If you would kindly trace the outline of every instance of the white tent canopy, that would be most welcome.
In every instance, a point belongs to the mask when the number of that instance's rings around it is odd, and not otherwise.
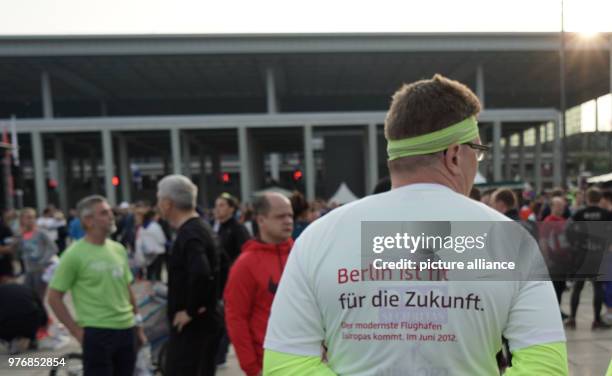
[[[608,174],[601,175],[593,177],[591,177],[587,179],[587,183],[604,183],[612,180],[612,173],[608,173]]]
[[[487,182],[483,175],[479,172],[478,171],[474,179],[474,184],[482,184]]]
[[[358,200],[358,198],[349,188],[346,183],[342,182],[334,195],[329,199],[329,203],[334,203],[341,205],[354,201]]]

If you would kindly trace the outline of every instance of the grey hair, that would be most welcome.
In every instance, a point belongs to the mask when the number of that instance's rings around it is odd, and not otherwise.
[[[98,195],[90,195],[80,200],[77,205],[77,211],[79,219],[82,220],[86,217],[93,215],[94,207],[96,205],[107,201],[105,197]]]
[[[166,198],[173,202],[176,207],[181,210],[190,210],[195,209],[198,189],[196,185],[194,185],[190,179],[182,175],[174,174],[176,175],[169,175],[163,178],[158,184],[158,196],[161,198]]]

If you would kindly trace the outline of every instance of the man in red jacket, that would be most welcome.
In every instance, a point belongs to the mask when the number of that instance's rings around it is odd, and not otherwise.
[[[293,244],[291,237],[293,228],[293,212],[289,199],[277,193],[268,193],[256,199],[253,205],[259,231],[256,238],[248,241],[243,245],[241,254],[231,268],[224,294],[226,327],[243,371],[249,376],[261,375],[263,360],[263,344],[271,307],[282,272]]]

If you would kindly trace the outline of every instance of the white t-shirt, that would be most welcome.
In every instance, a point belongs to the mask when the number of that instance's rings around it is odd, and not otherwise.
[[[138,229],[136,238],[135,247],[138,260],[138,263],[143,264],[140,266],[149,266],[155,259],[159,255],[165,253],[166,237],[161,226],[156,221],[151,221],[146,228],[142,226]]]
[[[59,220],[55,218],[51,217],[41,217],[37,219],[37,226],[40,230],[44,231],[51,241],[55,242],[58,238],[58,228],[66,225],[65,220]]]
[[[490,375],[498,373],[495,355],[502,347],[502,335],[508,339],[512,351],[537,344],[566,341],[554,291],[551,282],[499,281],[474,282],[468,281],[362,281],[357,277],[352,281],[340,276],[342,268],[348,271],[361,269],[360,231],[362,221],[510,221],[505,217],[485,205],[458,194],[446,187],[434,184],[414,184],[366,198],[334,210],[309,226],[298,239],[290,255],[273,304],[264,347],[274,351],[299,355],[320,356],[324,344],[331,369],[341,375]],[[472,297],[471,307],[460,309],[414,306],[418,299],[431,299],[437,296]],[[402,296],[399,307],[373,308],[373,295],[395,295]],[[412,300],[411,307],[405,307],[409,296]],[[358,305],[348,308],[348,301]],[[341,297],[354,299],[341,302]]]

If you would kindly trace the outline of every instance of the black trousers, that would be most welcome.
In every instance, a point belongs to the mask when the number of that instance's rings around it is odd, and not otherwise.
[[[604,290],[604,282],[599,281],[591,280],[593,287],[593,295],[594,293],[593,301],[594,317],[594,321],[599,322],[601,321],[601,310],[602,310],[605,293]],[[571,317],[575,319],[580,300],[580,296],[585,283],[585,281],[575,281],[571,297]]]
[[[552,282],[554,283],[553,284],[557,298],[559,305],[561,305],[562,297],[562,295],[566,287],[566,281],[564,280],[556,280]]]
[[[164,263],[164,259],[165,255],[158,255],[151,264],[146,268],[146,272],[147,278],[150,281],[160,281],[161,279],[161,275],[162,267]]]
[[[134,328],[115,330],[117,329],[107,329],[86,327],[84,330],[83,347],[83,356],[84,376],[133,376],[136,359],[136,348]]]
[[[216,320],[211,320],[208,318],[196,318],[184,327],[180,333],[173,327],[172,327],[168,343],[165,372],[164,376],[214,376],[216,369],[216,364],[215,359],[219,342],[222,332],[222,325]]]

